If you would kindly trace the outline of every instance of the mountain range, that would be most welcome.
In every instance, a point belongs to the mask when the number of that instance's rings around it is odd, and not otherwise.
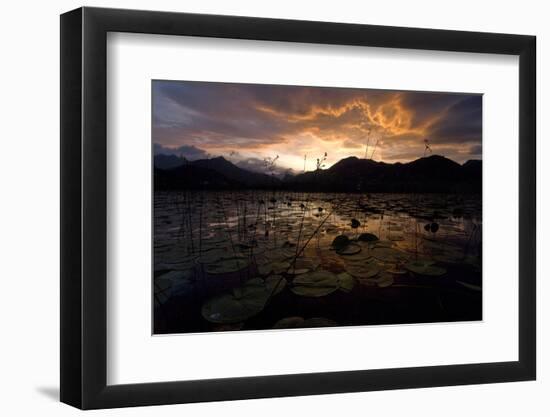
[[[282,189],[298,191],[340,192],[482,192],[482,162],[478,160],[470,160],[461,165],[447,158],[437,155],[422,158],[406,163],[387,163],[353,157],[343,159],[327,169],[306,172],[294,176],[288,175],[282,179],[269,175],[250,171],[239,167],[222,157],[189,161],[173,155],[156,155],[154,162],[155,190],[194,189],[216,189],[220,190],[243,189]]]

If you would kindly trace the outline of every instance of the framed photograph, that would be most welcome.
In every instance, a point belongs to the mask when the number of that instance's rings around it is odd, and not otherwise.
[[[61,15],[61,401],[85,409],[534,380],[536,375],[535,193],[535,37],[529,36],[240,17],[93,8],[81,8]]]

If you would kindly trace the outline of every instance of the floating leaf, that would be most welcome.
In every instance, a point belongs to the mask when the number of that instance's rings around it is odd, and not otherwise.
[[[170,283],[173,283],[190,277],[190,273],[186,271],[171,271],[157,277],[155,281],[164,280],[170,281]]]
[[[258,265],[257,269],[259,274],[263,276],[268,275],[273,271],[272,264],[270,263],[263,263],[265,264]]]
[[[394,281],[394,279],[392,275],[390,274],[384,273],[386,274],[383,274],[378,278],[377,283],[378,287],[383,288],[393,285]]]
[[[294,294],[310,297],[321,297],[330,294],[339,288],[339,280],[335,273],[323,270],[321,270],[297,276],[294,280],[291,289]]]
[[[326,327],[330,327],[339,325],[335,321],[325,318],[320,317],[312,318],[306,320],[301,317],[287,317],[289,318],[284,318],[275,323],[273,327],[275,329],[307,328]]]
[[[340,235],[336,237],[335,237],[332,243],[332,246],[336,249],[342,249],[347,246],[350,242],[349,238],[345,235]]]
[[[336,252],[340,255],[348,256],[357,254],[361,251],[361,247],[355,243],[351,243],[346,246],[342,248],[336,250]]]
[[[386,240],[380,240],[376,242],[375,243],[375,247],[378,248],[390,248],[394,246],[394,244],[392,241]]]
[[[339,324],[334,321],[326,318],[319,317],[315,317],[317,318],[311,318],[304,321],[301,327],[309,328],[322,327],[331,327],[336,326]]]
[[[310,272],[310,269],[306,268],[292,268],[287,271],[287,273],[290,275],[299,275],[304,274]]]
[[[279,294],[286,286],[287,282],[285,278],[283,276],[279,275],[272,275],[265,279],[265,285],[269,293],[273,295]]]
[[[375,242],[379,240],[379,238],[375,235],[371,233],[361,233],[358,238],[358,241],[365,242]]]
[[[349,292],[354,288],[355,284],[355,280],[353,276],[346,272],[344,272],[337,275],[337,276],[339,283],[339,289],[345,292]]]
[[[361,279],[370,278],[376,276],[380,271],[380,267],[376,264],[371,263],[361,264],[354,263],[352,264],[346,264],[346,271],[354,277]]]
[[[206,272],[209,274],[220,274],[231,273],[240,271],[244,269],[249,265],[248,261],[238,258],[229,259],[221,260],[215,263],[206,265]]]
[[[242,323],[227,324],[223,324],[215,325],[212,329],[212,331],[216,332],[231,331],[242,330],[244,324],[241,322]]]
[[[203,317],[210,322],[222,324],[235,323],[242,322],[262,311],[269,296],[269,292],[263,280],[259,279],[254,279],[247,282],[243,287],[235,288],[232,293],[220,295],[209,300],[203,305],[201,312]]]
[[[282,249],[278,249],[270,250],[265,252],[265,257],[272,261],[277,262],[281,262],[288,259],[292,258],[295,256],[295,252],[296,251],[291,248],[280,248]]]
[[[277,321],[273,327],[275,329],[284,329],[301,327],[305,320],[301,317],[287,317]]]
[[[332,256],[326,255],[322,255],[321,258],[321,266],[324,270],[329,271],[335,273],[339,273],[345,271],[345,264],[343,258],[333,255]]]
[[[172,282],[170,279],[166,279],[161,277],[157,277],[159,278],[156,278],[154,283],[155,285],[155,292],[163,292],[171,288],[172,284]]]
[[[227,250],[223,249],[211,249],[201,254],[199,258],[197,258],[197,262],[203,264],[208,264],[215,263],[221,260],[225,257],[229,256],[229,252]]]
[[[385,271],[394,275],[399,275],[406,274],[407,272],[407,270],[403,268],[396,265],[394,265]]]
[[[240,297],[238,298],[231,294],[226,294],[210,300],[202,307],[202,314],[205,319],[214,323],[239,323],[259,313],[263,308],[263,306],[260,299],[252,297],[244,298]]]
[[[290,267],[291,266],[289,262],[275,262],[271,264],[271,267],[274,274],[280,274],[286,272]]]
[[[434,266],[432,261],[427,261],[418,260],[407,263],[404,267],[409,271],[419,275],[432,276],[440,276],[446,273],[446,269],[436,266]]]
[[[390,263],[395,263],[404,261],[408,258],[407,254],[398,250],[394,248],[386,247],[376,247],[369,253],[375,258],[382,261]]]

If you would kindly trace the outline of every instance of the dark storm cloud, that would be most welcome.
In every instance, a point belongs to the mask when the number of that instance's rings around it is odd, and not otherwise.
[[[469,155],[471,146],[481,146],[481,96],[477,95],[377,90],[197,82],[153,81],[153,141],[168,148],[177,148],[184,145],[196,148],[212,155],[228,155],[237,151],[240,155],[237,162],[260,170],[264,158],[275,153],[281,154],[280,167],[300,169],[304,155],[318,155],[329,151],[328,166],[346,155],[364,156],[367,142],[374,151],[374,159],[393,160],[416,159],[424,154],[424,139],[428,139],[434,151],[461,162]]]
[[[445,115],[432,127],[431,134],[434,142],[452,142],[456,143],[473,142],[481,143],[482,127],[482,96],[470,96],[461,100],[449,107]]]
[[[154,154],[156,155],[160,154],[169,155],[174,155],[184,157],[189,160],[205,159],[210,157],[211,155],[207,152],[194,146],[183,145],[176,148],[165,147],[155,142],[154,147]]]
[[[153,104],[154,118],[153,133],[155,141],[168,144],[177,144],[181,139],[190,142],[197,146],[201,144],[212,145],[219,144],[219,140],[225,140],[227,145],[231,144],[237,146],[243,143],[252,144],[265,142],[268,138],[272,141],[282,141],[278,133],[284,130],[284,123],[256,109],[255,91],[230,84],[166,82],[154,82],[153,87]]]

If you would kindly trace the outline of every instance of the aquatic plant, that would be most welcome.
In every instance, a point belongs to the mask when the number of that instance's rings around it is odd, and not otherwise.
[[[323,156],[321,158],[317,158],[316,163],[316,170],[318,171],[325,167],[325,162],[327,159],[327,157],[328,155],[326,151]]]
[[[378,137],[374,145],[370,158],[370,160],[372,160],[377,146],[379,142],[379,138]]]
[[[279,154],[274,157],[265,157],[264,160],[264,164],[266,168],[266,171],[270,173],[271,176],[274,176],[274,174],[276,167],[276,163],[279,158]]]
[[[433,261],[429,261],[415,260],[404,265],[405,269],[409,270],[409,271],[419,275],[430,276],[440,276],[446,274],[446,269],[441,267],[435,266]]]
[[[280,329],[303,328],[326,327],[336,326],[339,324],[332,320],[326,318],[320,317],[316,317],[308,319],[304,319],[303,317],[299,317],[290,317],[284,318],[278,321],[274,324],[273,329]]]
[[[358,241],[365,242],[375,242],[379,240],[379,238],[375,235],[371,233],[361,233],[358,238]]]
[[[332,243],[332,247],[336,249],[337,250],[345,248],[350,243],[350,239],[345,235],[340,235],[336,237],[335,237]]]
[[[430,154],[432,154],[432,150],[430,146],[429,141],[426,137],[424,140],[425,149],[424,147],[424,153],[423,157],[426,157],[426,155],[429,151]]]
[[[368,159],[368,154],[369,144],[370,140],[371,128],[368,128],[367,131],[367,138],[365,150],[365,159]]]
[[[335,306],[353,300],[364,307],[356,311],[362,321],[380,310],[371,303],[362,303],[364,297],[391,300],[395,297],[411,297],[415,304],[425,297],[427,311],[445,302],[445,309],[435,320],[458,317],[455,311],[467,312],[471,307],[459,307],[455,301],[446,303],[448,297],[460,297],[462,292],[469,297],[478,297],[481,290],[479,247],[481,242],[480,203],[473,197],[435,196],[370,195],[366,203],[365,196],[317,193],[242,190],[222,192],[194,192],[161,193],[155,196],[155,284],[154,288],[155,322],[163,331],[228,330],[270,328],[278,321],[299,311],[301,328],[309,316],[322,315],[322,311],[334,311],[334,318],[346,326],[351,323]],[[182,271],[188,277],[178,282],[179,289],[165,280],[163,275],[175,270]],[[309,285],[308,274],[326,271],[333,283],[322,282]],[[388,313],[382,305],[380,312],[391,320],[401,320],[400,312]],[[339,235],[348,240],[339,249],[332,243]],[[457,206],[472,215],[466,218],[453,211]],[[254,296],[266,300],[261,309],[252,300]],[[210,320],[204,316],[207,303],[212,303]],[[262,221],[270,235],[268,239],[258,235],[263,233]],[[228,308],[233,308],[239,313],[228,318]],[[396,233],[405,240],[389,241]],[[351,219],[357,220],[359,224],[354,230]],[[338,286],[327,295],[317,295]],[[437,230],[432,232],[432,223],[438,224]],[[388,291],[382,289],[390,286],[395,289]],[[325,305],[331,310],[318,310]],[[211,301],[221,296],[223,301]],[[252,297],[249,292],[260,292]],[[202,318],[210,323],[207,328]]]
[[[273,289],[268,288],[262,279],[253,279],[248,281],[241,287],[236,288],[230,293],[223,294],[210,299],[203,306],[201,310],[202,316],[210,322],[223,324],[228,323],[237,323],[242,322],[259,313],[263,310],[270,293]]]
[[[323,297],[339,289],[340,285],[340,281],[337,275],[331,272],[324,270],[320,270],[298,276],[292,282],[291,290],[294,294],[309,297]]]

